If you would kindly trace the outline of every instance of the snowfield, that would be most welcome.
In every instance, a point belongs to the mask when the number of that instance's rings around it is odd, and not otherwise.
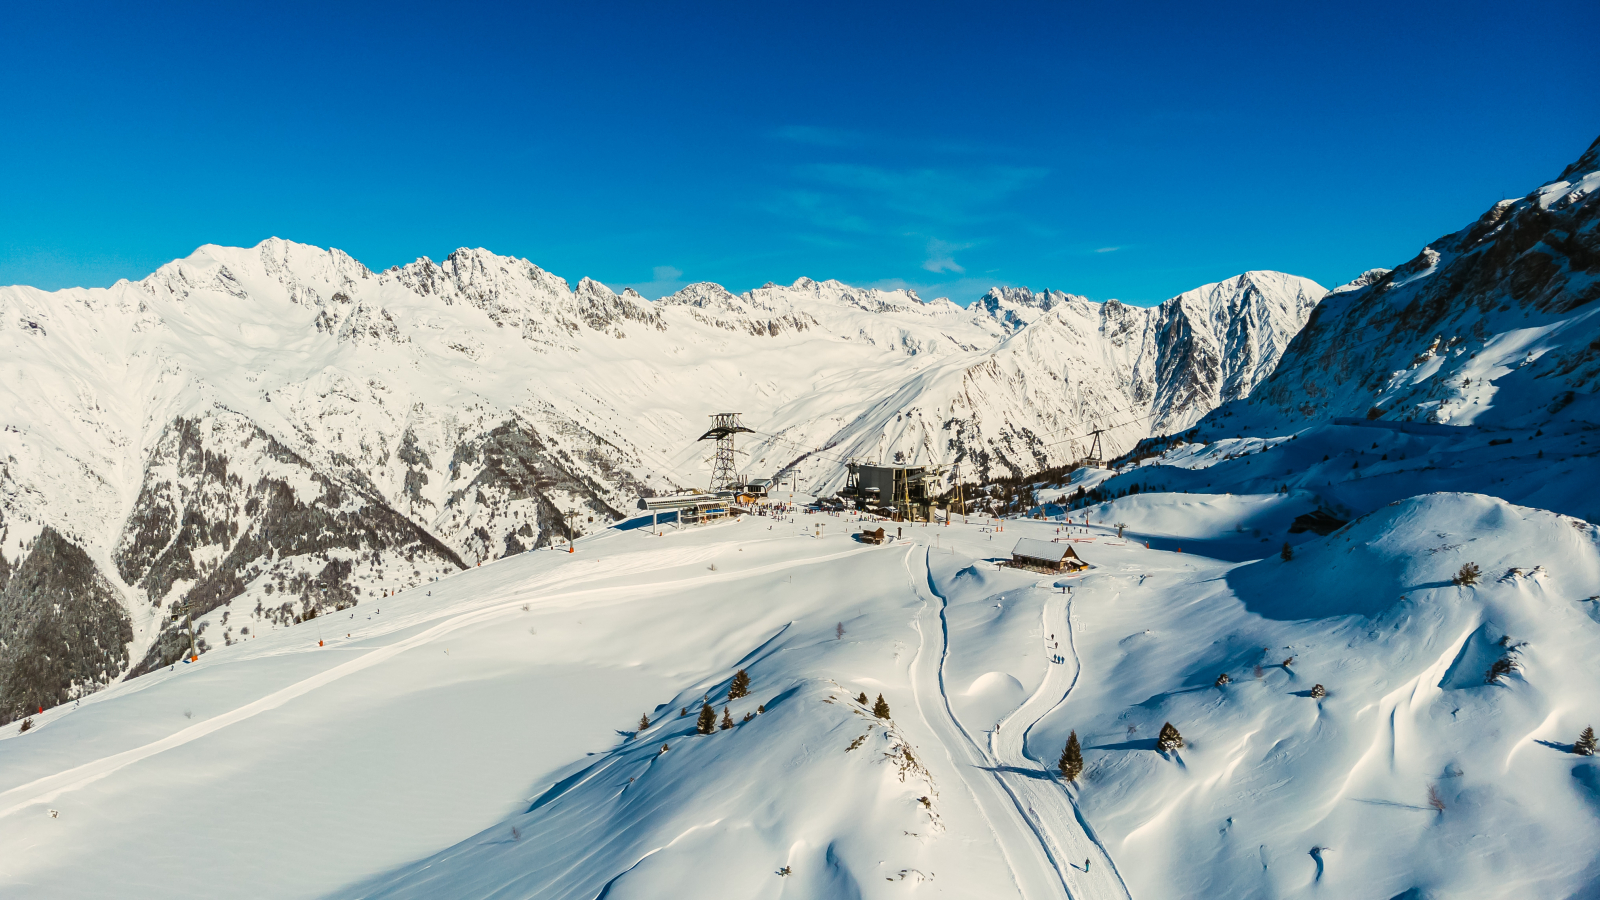
[[[1575,896],[1593,882],[1600,770],[1570,746],[1597,711],[1600,567],[1595,529],[1585,522],[1475,494],[1437,493],[1396,502],[1280,556],[1241,562],[1114,538],[1112,503],[1075,513],[1076,522],[1009,520],[910,527],[883,548],[857,543],[848,516],[758,517],[686,530],[612,529],[578,541],[576,552],[538,551],[492,562],[356,608],[260,635],[35,717],[32,731],[0,733],[0,888],[15,897],[168,896],[197,885],[213,896],[468,897],[704,897],[708,880],[720,896],[1196,897],[1241,896]],[[1130,498],[1175,541],[1232,540],[1283,496],[1153,494]],[[993,565],[1022,537],[1072,539],[1091,570],[1053,578]],[[1074,786],[1052,772],[1070,729],[1082,739],[1087,769]],[[696,735],[695,720],[706,697],[734,726]],[[1161,754],[1153,739],[1166,721],[1183,733],[1185,748]],[[751,675],[750,696],[726,700],[738,668]],[[1467,561],[1482,569],[1477,585],[1450,583]],[[1484,675],[1503,656],[1514,664],[1496,684]],[[870,713],[882,693],[891,718]]]

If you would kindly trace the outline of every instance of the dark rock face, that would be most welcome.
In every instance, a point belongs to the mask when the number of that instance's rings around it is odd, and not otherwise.
[[[0,560],[4,587],[0,591],[0,725],[98,690],[117,678],[127,664],[127,645],[133,640],[131,623],[118,600],[117,592],[82,549],[48,526],[43,529],[26,557],[12,571]]]
[[[269,619],[287,621],[355,604],[362,588],[382,579],[369,576],[385,558],[390,566],[424,565],[432,571],[464,568],[458,555],[422,528],[390,508],[375,491],[322,473],[250,422],[228,413],[199,419],[178,419],[169,425],[146,466],[145,484],[113,557],[121,577],[158,605],[172,604],[170,620],[130,675],[137,675],[175,662],[190,648],[184,619],[196,620],[256,586],[267,597],[277,592],[280,604]],[[357,559],[371,564],[358,572]]]
[[[509,420],[478,438],[457,445],[451,463],[452,482],[443,519],[472,526],[465,543],[469,557],[494,558],[544,546],[572,534],[585,532],[592,519],[606,525],[626,515],[604,499],[617,491],[635,497],[649,490],[628,471],[613,464],[610,446],[587,432],[583,436],[592,441],[576,460],[567,450],[554,449],[530,426]],[[586,498],[582,504],[590,513],[570,526],[550,498],[556,494]],[[604,483],[580,472],[579,463],[597,472]],[[477,472],[468,479],[461,473],[471,470]]]

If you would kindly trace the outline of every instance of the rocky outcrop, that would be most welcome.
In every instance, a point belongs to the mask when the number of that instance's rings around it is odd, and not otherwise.
[[[1526,196],[1494,203],[1477,221],[1424,247],[1416,256],[1388,271],[1374,269],[1332,294],[1315,310],[1271,377],[1237,413],[1280,425],[1341,415],[1462,424],[1536,418],[1571,397],[1592,394],[1600,387],[1600,320],[1589,314],[1600,290],[1600,146],[1600,139],[1556,178]]]

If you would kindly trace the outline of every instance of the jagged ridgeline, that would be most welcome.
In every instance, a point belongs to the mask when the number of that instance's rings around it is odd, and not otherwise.
[[[0,565],[13,574],[49,527],[86,559],[85,603],[110,596],[133,633],[119,644],[75,641],[48,659],[73,674],[43,705],[127,672],[141,674],[199,652],[418,585],[447,573],[603,529],[632,511],[637,497],[706,483],[700,436],[708,413],[736,408],[760,431],[741,445],[741,470],[783,476],[821,493],[843,485],[842,457],[960,464],[968,481],[1065,464],[1082,451],[1070,438],[1092,422],[1105,424],[1112,451],[1171,425],[1188,425],[1223,400],[1249,394],[1323,293],[1312,281],[1256,271],[1144,308],[1047,291],[996,289],[974,306],[808,279],[736,294],[705,283],[654,302],[585,278],[574,286],[528,262],[473,249],[376,273],[343,253],[274,239],[248,249],[207,246],[137,282],[55,292],[0,287]],[[16,601],[12,630],[21,636],[38,607]]]
[[[1467,227],[1429,243],[1413,258],[1390,270],[1376,269],[1327,295],[1283,356],[1281,365],[1247,402],[1225,410],[1243,419],[1289,429],[1304,421],[1343,416],[1432,423],[1511,425],[1577,415],[1592,421],[1597,415],[1595,395],[1600,386],[1600,323],[1590,306],[1600,295],[1600,143],[1600,138],[1554,179],[1522,197],[1498,201]],[[1238,423],[1214,422],[1221,433]]]

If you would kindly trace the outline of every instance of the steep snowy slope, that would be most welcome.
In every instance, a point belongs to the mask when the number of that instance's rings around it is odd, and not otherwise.
[[[1600,386],[1600,263],[1600,144],[1600,139],[1555,179],[1522,198],[1500,201],[1469,227],[1433,242],[1412,259],[1391,271],[1375,270],[1332,294],[1317,308],[1266,384],[1235,412],[1246,422],[1277,430],[1308,419],[1370,415],[1384,419],[1462,424],[1525,424],[1544,420]]]
[[[732,407],[760,430],[742,463],[753,474],[789,474],[822,491],[842,483],[844,455],[965,464],[968,475],[1021,471],[1074,458],[1069,436],[1093,420],[1111,424],[1110,446],[1131,445],[1156,422],[1184,424],[1259,381],[1322,290],[1304,278],[1253,272],[1146,310],[1047,293],[999,292],[977,308],[810,279],[736,295],[702,283],[656,303],[585,279],[573,286],[527,262],[472,249],[375,273],[343,253],[272,239],[252,249],[205,247],[141,280],[89,291],[0,290],[0,560],[15,568],[47,527],[58,537],[33,564],[45,568],[70,547],[86,555],[124,608],[133,639],[121,653],[136,673],[173,663],[192,644],[185,622],[195,617],[201,652],[262,626],[356,603],[468,566],[599,529],[622,516],[638,495],[705,483],[704,415]],[[99,682],[23,679],[0,680],[0,722],[82,692]],[[47,608],[32,595],[0,599],[0,645],[22,641],[17,610]]]

